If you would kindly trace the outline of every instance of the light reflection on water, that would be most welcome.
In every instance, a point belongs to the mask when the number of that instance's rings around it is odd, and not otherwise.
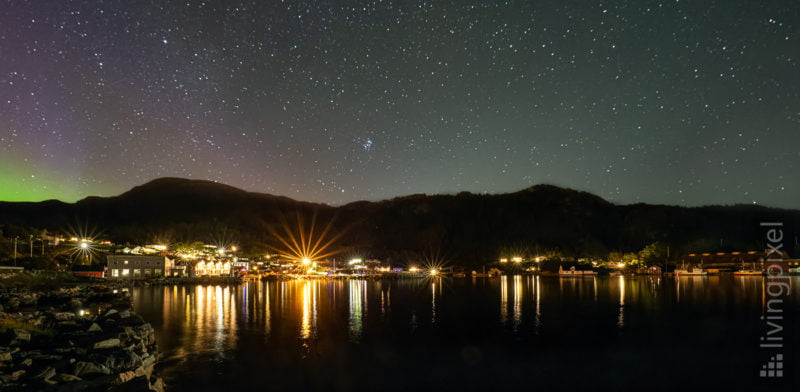
[[[419,362],[417,350],[467,351],[471,364],[506,338],[515,342],[508,349],[528,347],[535,351],[541,343],[585,337],[611,351],[626,343],[626,336],[658,336],[669,349],[719,338],[714,328],[723,328],[736,339],[758,341],[759,316],[764,312],[765,278],[732,276],[667,278],[643,276],[568,278],[517,275],[486,278],[412,280],[408,281],[326,280],[251,282],[236,286],[197,286],[135,287],[132,292],[135,310],[153,324],[164,359],[163,369],[166,379],[174,383],[213,382],[220,377],[228,382],[249,382],[250,373],[236,373],[237,380],[225,379],[235,370],[210,370],[216,367],[239,366],[245,360],[255,377],[265,372],[273,377],[290,377],[285,373],[294,366],[303,371],[296,377],[316,376],[315,366],[338,368],[340,374],[349,367],[382,366],[376,358],[401,358],[386,363],[396,363],[409,354]],[[362,354],[353,347],[392,347],[388,354]],[[699,322],[699,335],[687,338],[685,325]],[[333,377],[329,371],[318,377]]]
[[[367,282],[363,280],[349,280],[349,300],[350,310],[349,327],[350,341],[357,342],[360,340],[362,332],[364,312],[366,312],[367,302],[366,289],[367,291]]]
[[[617,326],[621,328],[624,327],[624,317],[625,295],[625,281],[624,276],[618,276],[619,294],[619,314],[618,319]]]

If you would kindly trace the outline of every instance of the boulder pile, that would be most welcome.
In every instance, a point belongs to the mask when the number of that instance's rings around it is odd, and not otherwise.
[[[0,292],[0,302],[7,313],[0,311],[0,391],[164,391],[163,381],[152,373],[158,357],[153,327],[130,309],[130,298],[126,292],[116,292],[104,287],[79,287],[44,293]]]

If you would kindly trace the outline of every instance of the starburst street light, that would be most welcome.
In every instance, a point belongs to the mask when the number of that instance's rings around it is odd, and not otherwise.
[[[88,263],[88,261],[92,259],[95,253],[95,250],[91,241],[87,239],[82,239],[81,241],[76,243],[72,249],[71,253],[73,257],[77,257],[78,260],[82,260],[83,263]]]
[[[340,250],[332,248],[336,241],[342,236],[343,232],[332,234],[333,226],[333,220],[331,220],[320,230],[317,223],[317,211],[314,212],[307,227],[305,219],[298,210],[295,215],[296,220],[290,223],[284,214],[279,214],[280,231],[270,226],[270,233],[279,242],[279,246],[274,247],[280,256],[307,266],[314,262],[337,254]]]
[[[101,233],[95,229],[90,229],[88,224],[77,224],[79,225],[67,227],[70,235],[70,240],[74,242],[68,250],[71,255],[71,259],[76,260],[82,263],[86,264],[93,260],[97,253],[96,245],[100,244],[95,242]]]

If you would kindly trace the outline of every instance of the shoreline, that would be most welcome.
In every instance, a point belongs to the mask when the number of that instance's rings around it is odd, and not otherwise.
[[[159,356],[153,326],[134,312],[129,291],[116,289],[109,285],[65,279],[59,287],[24,287],[0,285],[0,389],[7,391],[83,391],[87,390],[130,391],[165,391],[164,381],[153,371]],[[49,274],[20,273],[15,276],[4,275],[1,283],[34,277],[33,281],[46,281],[65,277]]]

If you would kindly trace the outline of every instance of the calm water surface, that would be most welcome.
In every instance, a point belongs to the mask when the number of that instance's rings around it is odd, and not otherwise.
[[[235,286],[191,286],[139,287],[132,290],[135,310],[153,324],[163,356],[159,369],[171,391],[232,390],[377,390],[563,390],[582,389],[605,390],[795,390],[798,385],[798,298],[799,277],[788,279],[792,292],[781,306],[785,377],[779,381],[759,378],[759,370],[776,351],[758,347],[768,328],[762,320],[769,296],[764,278],[723,276],[677,278],[641,277],[566,278],[525,276],[386,281],[303,281],[253,282]]]

